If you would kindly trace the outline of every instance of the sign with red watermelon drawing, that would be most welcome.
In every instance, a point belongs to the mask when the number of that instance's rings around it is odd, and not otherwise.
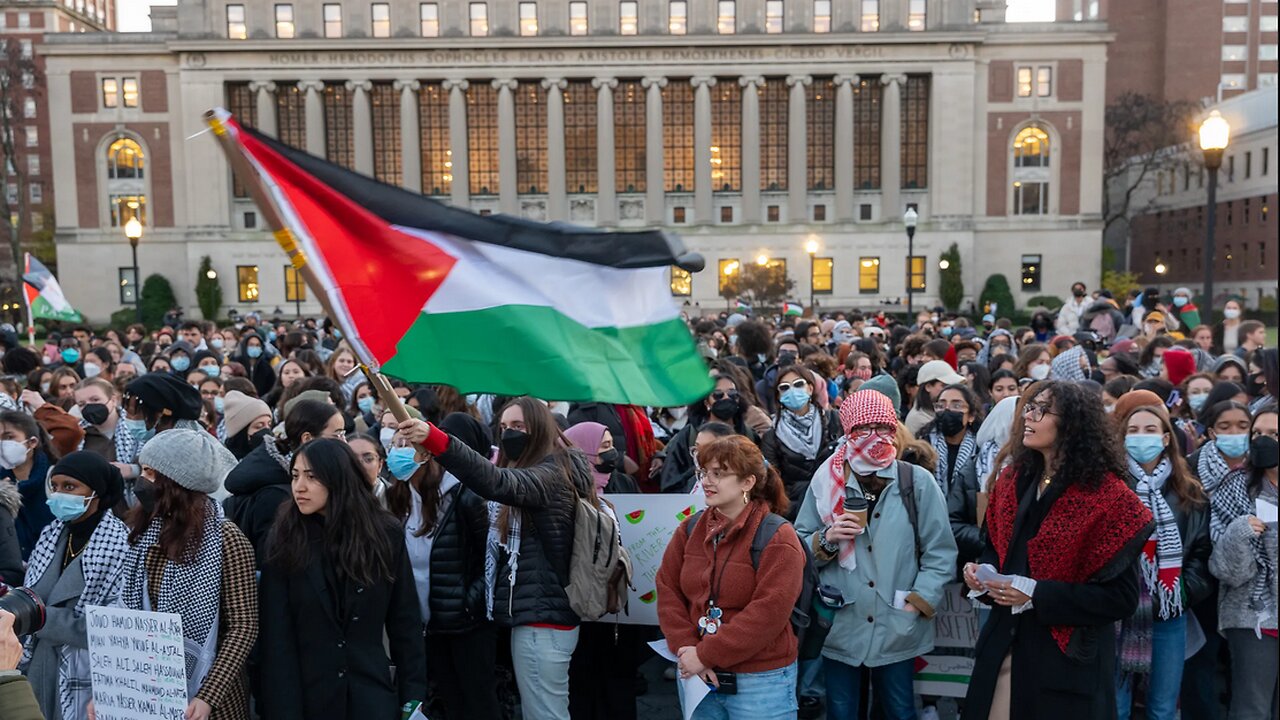
[[[678,495],[644,494],[612,494],[605,496],[614,506],[620,522],[621,539],[632,558],[634,590],[630,591],[628,612],[618,616],[606,615],[600,622],[619,622],[624,624],[657,625],[657,596],[655,579],[667,546],[673,534],[684,520],[703,508],[705,499],[700,494]]]

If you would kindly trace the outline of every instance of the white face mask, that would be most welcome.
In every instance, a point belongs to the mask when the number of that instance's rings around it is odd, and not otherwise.
[[[24,443],[12,440],[4,440],[0,442],[0,467],[7,469],[13,469],[27,460],[28,450]]]
[[[1224,318],[1229,319],[1237,319],[1240,315],[1240,310],[1232,308],[1224,309],[1223,314]]]
[[[385,427],[380,430],[379,437],[380,441],[384,448],[389,449],[396,431],[394,428],[387,428]]]
[[[1029,375],[1036,380],[1045,380],[1049,375],[1051,367],[1049,364],[1040,364],[1030,368]]]

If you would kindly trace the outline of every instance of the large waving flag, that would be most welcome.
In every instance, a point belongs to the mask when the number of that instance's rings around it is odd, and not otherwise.
[[[678,239],[659,232],[619,233],[536,223],[503,216],[483,217],[377,181],[299,151],[240,124],[222,109],[206,115],[228,153],[243,152],[256,176],[241,180],[260,184],[284,225],[275,234],[286,251],[301,250],[294,263],[306,262],[358,355],[385,373],[409,381],[449,384],[463,392],[530,394],[550,400],[610,402],[659,406],[684,405],[706,395],[712,387],[706,368],[670,295],[668,273],[674,263],[700,270],[700,257],[687,253]]]
[[[25,263],[23,277],[25,294],[29,311],[29,322],[37,318],[70,322],[83,322],[83,316],[72,307],[65,297],[59,283],[46,266],[28,252],[25,256]]]

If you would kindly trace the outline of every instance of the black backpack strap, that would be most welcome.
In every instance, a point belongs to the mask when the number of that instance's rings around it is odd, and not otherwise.
[[[770,511],[760,523],[750,545],[750,556],[752,564],[754,570],[758,571],[760,557],[779,529],[788,522],[785,518]]]
[[[900,496],[913,531],[917,560],[922,554],[922,550],[918,527],[918,515],[916,501],[914,494],[914,465],[899,459],[897,467]]]
[[[703,510],[699,510],[693,514],[685,525],[686,537],[690,537],[691,536],[696,525],[704,511]]]

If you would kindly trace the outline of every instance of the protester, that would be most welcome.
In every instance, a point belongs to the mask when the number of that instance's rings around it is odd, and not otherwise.
[[[22,506],[22,498],[15,483],[0,479],[0,582],[12,586],[21,586],[24,578],[24,562],[15,524]]]
[[[1023,346],[1019,354],[1013,370],[1014,374],[1020,379],[1027,378],[1038,381],[1048,379],[1052,368],[1052,358],[1047,346],[1042,344],[1032,344]]]
[[[272,416],[270,408],[262,401],[236,390],[230,390],[223,398],[223,425],[225,436],[224,444],[238,460],[242,460],[262,443],[271,425]]]
[[[970,487],[976,488],[975,464],[978,450],[974,431],[980,424],[981,418],[976,396],[965,384],[946,386],[938,395],[934,405],[935,415],[934,420],[920,431],[919,438],[928,440],[938,455],[935,472],[935,477],[945,496],[955,481],[961,482]]]
[[[264,715],[274,719],[328,717],[345,719],[398,717],[401,711],[410,711],[426,697],[426,666],[422,616],[401,528],[375,500],[356,454],[341,439],[317,438],[299,447],[290,460],[292,503],[282,510],[270,536],[261,582],[261,696]],[[383,646],[384,631],[390,645],[390,658]],[[394,663],[396,681],[391,685],[390,668]]]
[[[356,455],[366,480],[369,484],[375,498],[381,506],[386,507],[388,486],[384,473],[387,463],[388,453],[377,438],[367,434],[359,434],[347,437],[347,441]]]
[[[80,449],[96,454],[109,462],[115,462],[117,458],[114,436],[120,426],[120,414],[115,386],[101,378],[91,378],[81,382],[74,395],[81,418],[80,424],[85,432]]]
[[[158,433],[171,429],[203,430],[198,421],[203,408],[202,400],[198,391],[170,373],[150,372],[130,382],[122,398],[123,417],[120,424],[123,431],[115,433],[116,457],[127,484],[138,479],[140,472],[137,458],[141,449]]]
[[[918,436],[921,430],[933,420],[935,412],[934,407],[940,393],[945,387],[962,383],[964,379],[945,360],[932,360],[921,366],[917,375],[916,382],[919,389],[911,410],[906,416],[905,423],[907,430],[913,435]]]
[[[754,440],[756,435],[745,423],[744,419],[748,405],[739,390],[738,384],[732,377],[722,375],[716,379],[714,389],[703,401],[688,406],[688,423],[666,446],[666,461],[662,465],[661,488],[663,492],[688,492],[694,484],[694,464],[690,450],[701,426],[706,422],[715,421],[730,425],[736,432]],[[772,368],[764,377],[777,377],[776,368]]]
[[[765,459],[781,476],[789,501],[788,519],[794,520],[815,472],[830,457],[841,434],[837,411],[819,409],[816,400],[817,385],[815,375],[810,371],[800,366],[787,366],[778,370],[778,386],[773,390],[778,411],[774,418],[773,427],[765,436],[761,446]]]
[[[15,525],[17,538],[23,560],[28,559],[43,529],[54,519],[47,505],[46,482],[49,469],[56,460],[50,447],[48,436],[30,415],[20,411],[2,411],[0,415],[0,481],[15,486],[21,498],[21,508],[17,514]]]
[[[1093,299],[1088,297],[1085,284],[1081,282],[1075,282],[1071,288],[1071,298],[1059,308],[1055,326],[1059,335],[1071,335],[1080,329],[1081,321],[1086,311],[1093,303]]]
[[[249,332],[244,335],[240,341],[236,351],[232,356],[231,360],[240,364],[246,369],[248,379],[252,381],[259,397],[263,397],[270,393],[276,383],[276,372],[264,347],[265,341],[255,332]]]

